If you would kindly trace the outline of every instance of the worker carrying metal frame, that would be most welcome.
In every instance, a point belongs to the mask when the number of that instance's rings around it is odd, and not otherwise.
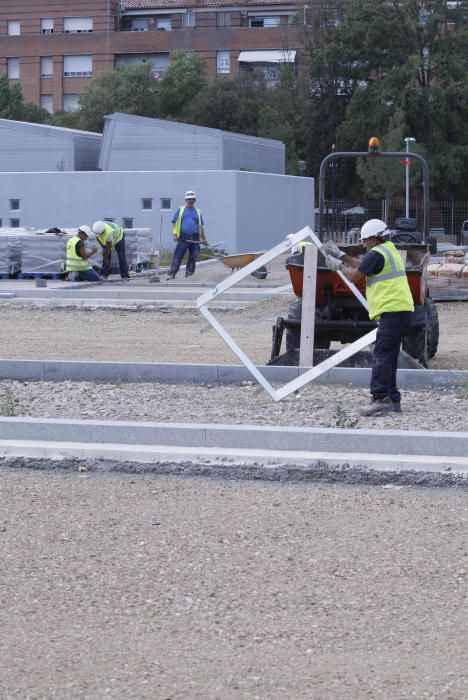
[[[413,299],[406,275],[404,263],[395,245],[386,238],[389,231],[386,223],[378,219],[373,219],[366,222],[361,228],[360,239],[368,252],[361,261],[342,252],[331,240],[323,245],[327,253],[325,258],[327,266],[333,271],[340,271],[354,284],[365,277],[366,281],[366,298],[369,305],[369,318],[379,322],[373,356],[370,390],[371,394],[371,404],[361,410],[362,415],[371,416],[401,411],[401,397],[396,381],[398,359],[402,339],[410,323],[414,307]]]

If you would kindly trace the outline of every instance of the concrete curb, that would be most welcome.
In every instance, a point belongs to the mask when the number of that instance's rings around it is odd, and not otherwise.
[[[24,381],[91,381],[112,382],[116,381],[131,382],[180,382],[236,384],[245,381],[253,381],[252,376],[243,365],[229,365],[174,363],[101,362],[73,361],[11,360],[0,360],[0,379],[8,379]],[[398,381],[400,386],[407,389],[444,388],[468,385],[468,370],[398,370]],[[324,374],[315,381],[320,384],[348,384],[361,387],[369,387],[371,369],[367,368],[343,368],[337,367]],[[259,366],[258,368],[269,382],[286,383],[298,377],[304,370],[297,367],[277,366]]]
[[[411,456],[423,457],[458,458],[468,463],[468,432],[443,432],[323,428],[302,428],[275,426],[171,423],[161,423],[122,421],[98,421],[61,419],[13,418],[0,417],[0,440],[19,441],[73,442],[83,446],[90,445],[162,446],[189,448],[204,448],[229,449],[237,453],[241,450],[255,450],[278,451],[285,456],[290,452],[307,452],[340,454],[345,461],[350,454],[358,454],[364,457],[375,454],[407,458]]]

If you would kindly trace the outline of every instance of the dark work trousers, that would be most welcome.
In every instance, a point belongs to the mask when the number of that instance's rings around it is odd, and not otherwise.
[[[411,311],[394,312],[382,313],[378,327],[373,356],[372,370],[370,388],[373,400],[389,397],[395,403],[399,403],[401,398],[396,382],[397,366],[402,339],[411,320],[412,312]]]
[[[95,282],[100,281],[99,274],[93,269],[89,269],[87,270],[70,272],[68,276],[70,281],[86,281]]]
[[[126,259],[125,248],[125,235],[115,246],[115,250],[117,254],[119,263],[119,267],[121,278],[128,278],[129,276],[128,264]],[[103,264],[101,273],[103,277],[107,277],[110,272],[110,260],[111,256],[109,256],[108,264]]]
[[[200,244],[188,242],[180,238],[177,242],[169,274],[177,274],[185,254],[188,250],[188,260],[186,266],[186,275],[194,273],[196,264],[200,250]]]

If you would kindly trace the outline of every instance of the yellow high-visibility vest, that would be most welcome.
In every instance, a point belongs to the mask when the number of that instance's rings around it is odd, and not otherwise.
[[[112,222],[106,222],[104,231],[100,234],[95,236],[97,239],[104,247],[107,243],[108,239],[111,232],[113,233],[112,244],[113,249],[117,243],[121,241],[124,235],[124,232],[122,228],[116,224]]]
[[[403,261],[395,245],[391,241],[372,247],[372,251],[377,252],[384,257],[384,266],[381,272],[375,275],[371,275],[366,278],[366,297],[369,304],[369,316],[371,320],[379,320],[382,313],[405,311],[414,311],[414,304],[407,278]]]
[[[186,207],[182,205],[179,209],[179,213],[178,217],[176,221],[173,225],[173,235],[180,239],[182,217]],[[202,233],[201,213],[201,209],[195,208],[198,218],[198,231],[200,238]]]
[[[81,239],[76,235],[70,238],[67,243],[66,272],[83,271],[87,270],[92,269],[92,267],[88,260],[86,260],[77,255],[76,250],[76,245]]]

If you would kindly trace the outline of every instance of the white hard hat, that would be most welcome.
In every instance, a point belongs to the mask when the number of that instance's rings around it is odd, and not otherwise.
[[[378,219],[372,219],[363,224],[360,233],[360,240],[364,240],[373,237],[379,238],[384,236],[388,232],[388,228],[387,224],[383,221]]]
[[[92,232],[89,226],[87,225],[81,225],[80,227],[79,225],[78,232],[80,232],[85,233],[88,237],[91,236],[92,236]]]
[[[185,200],[190,199],[196,199],[196,194],[192,191],[190,190],[185,193]]]
[[[104,232],[105,228],[105,222],[101,221],[96,221],[93,225],[93,232],[98,235]]]

